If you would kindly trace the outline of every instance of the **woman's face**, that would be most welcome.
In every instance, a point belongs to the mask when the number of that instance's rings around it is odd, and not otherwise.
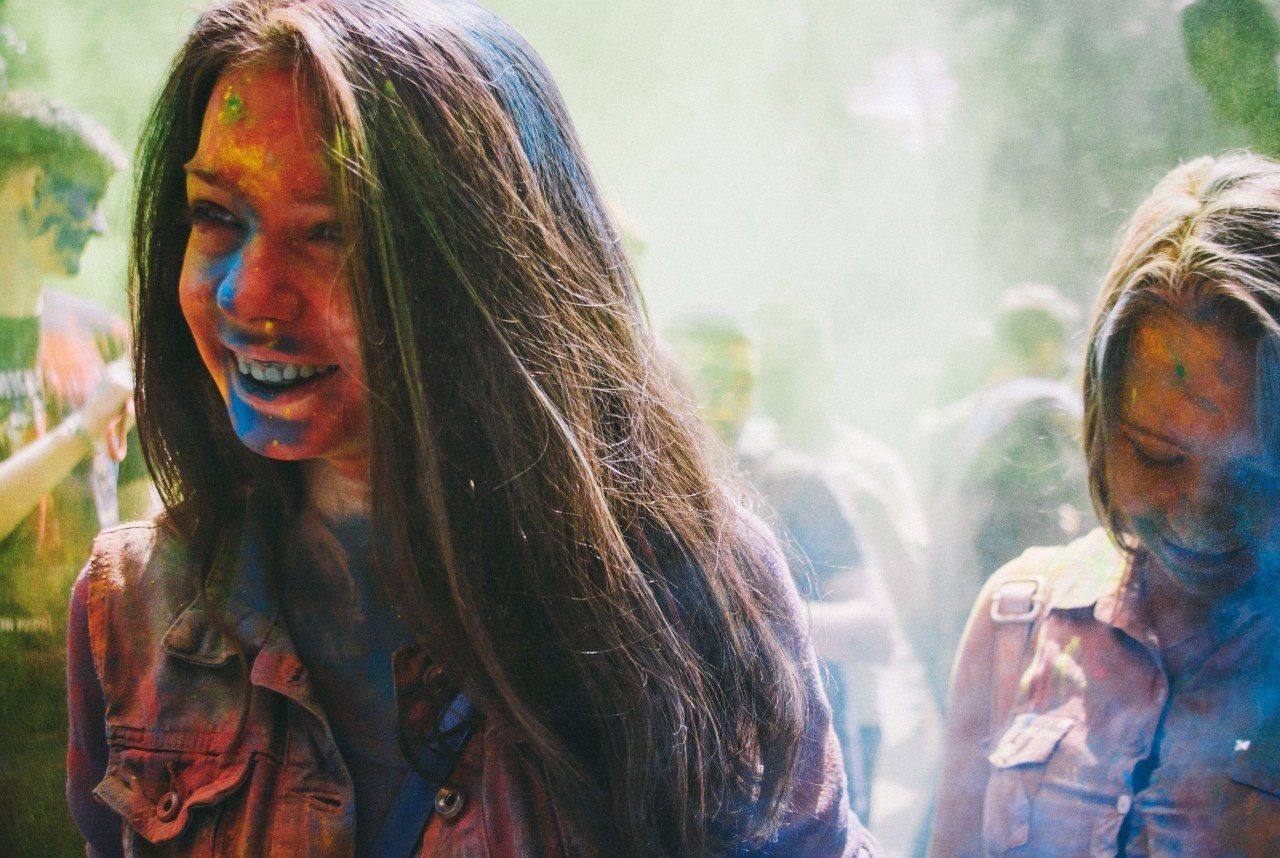
[[[204,363],[225,399],[233,429],[246,446],[264,456],[282,460],[323,459],[360,465],[368,460],[368,412],[364,374],[342,255],[344,246],[324,159],[324,146],[314,109],[298,90],[292,72],[282,67],[230,69],[219,78],[205,113],[197,153],[186,166],[188,201],[192,224],[179,283],[181,307]]]
[[[1263,566],[1273,564],[1280,480],[1274,462],[1264,453],[1257,428],[1254,399],[1255,361],[1253,348],[1233,336],[1217,322],[1194,322],[1180,316],[1152,315],[1138,324],[1123,374],[1116,440],[1108,453],[1109,489],[1124,519],[1177,583],[1192,593],[1211,598],[1231,593]]]

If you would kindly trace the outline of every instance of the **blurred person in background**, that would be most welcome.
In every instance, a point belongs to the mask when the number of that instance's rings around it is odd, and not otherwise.
[[[704,429],[659,360],[629,261],[552,76],[532,46],[501,18],[463,0],[231,0],[202,13],[172,64],[142,137],[133,247],[139,428],[167,510],[158,517],[105,531],[71,596],[68,799],[84,837],[98,854],[336,855],[870,856],[877,849],[847,807],[841,760],[795,588],[767,531],[714,481]]]
[[[1065,547],[1031,549],[993,575],[975,602],[954,669],[944,769],[932,855],[1280,855],[1280,610],[1280,260],[1280,164],[1250,154],[1195,160],[1172,171],[1140,207],[1125,231],[1092,320],[1084,379],[1085,447],[1092,498],[1103,527]]]
[[[126,444],[130,384],[124,321],[100,306],[46,287],[46,280],[75,277],[88,241],[106,230],[100,202],[111,176],[125,164],[122,152],[105,130],[80,113],[36,94],[12,92],[0,96],[0,690],[0,842],[9,854],[65,854],[78,844],[63,796],[65,743],[65,619],[69,589],[100,528],[147,511],[150,489],[137,444]]]
[[[999,300],[987,347],[965,349],[968,366],[985,366],[978,389],[923,418],[921,427],[934,463],[929,505],[933,541],[928,571],[933,584],[919,643],[928,660],[934,688],[940,702],[945,698],[951,663],[970,607],[987,578],[1002,564],[1031,545],[1061,542],[1088,531],[1092,525],[1084,461],[1078,446],[1082,409],[1078,392],[1067,380],[1075,363],[1071,343],[1080,320],[1080,310],[1049,285],[1031,283],[1012,287]]]
[[[858,814],[866,819],[880,734],[874,674],[864,668],[889,662],[893,646],[892,611],[872,586],[868,554],[857,528],[855,513],[830,481],[830,474],[816,460],[776,445],[744,446],[743,433],[750,414],[756,375],[754,347],[744,330],[729,318],[708,315],[688,319],[667,334],[677,361],[687,375],[704,420],[735,461],[725,465],[740,472],[764,503],[763,515],[779,535],[788,563],[806,600],[816,647],[823,661],[823,676],[844,754],[851,798]]]

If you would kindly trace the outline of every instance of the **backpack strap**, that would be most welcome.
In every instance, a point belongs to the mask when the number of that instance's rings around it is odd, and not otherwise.
[[[391,807],[385,815],[369,855],[379,858],[406,858],[415,854],[432,813],[437,811],[448,819],[457,814],[464,799],[461,791],[446,784],[464,745],[474,731],[473,707],[465,695],[459,694],[441,716],[439,722],[439,741],[421,749],[395,796]]]
[[[1026,576],[1011,579],[1000,584],[993,595],[990,608],[990,616],[996,627],[996,638],[993,650],[992,674],[994,678],[994,692],[992,702],[992,726],[999,729],[1014,704],[1026,654],[1037,621],[1042,614],[1048,599],[1048,585],[1044,576]]]

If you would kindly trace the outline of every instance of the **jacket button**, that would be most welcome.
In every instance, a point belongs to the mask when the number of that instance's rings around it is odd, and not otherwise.
[[[445,785],[439,789],[434,800],[434,809],[443,819],[453,819],[460,813],[465,802],[465,792],[459,788]]]
[[[156,816],[159,821],[164,822],[168,822],[177,817],[181,804],[178,794],[174,791],[170,790],[161,797],[156,806]]]

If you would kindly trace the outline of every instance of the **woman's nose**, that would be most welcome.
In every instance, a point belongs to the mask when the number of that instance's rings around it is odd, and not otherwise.
[[[297,321],[303,309],[302,297],[289,281],[289,266],[263,237],[254,235],[246,244],[239,257],[229,269],[219,285],[216,295],[217,305],[227,317],[242,323],[269,321]]]

